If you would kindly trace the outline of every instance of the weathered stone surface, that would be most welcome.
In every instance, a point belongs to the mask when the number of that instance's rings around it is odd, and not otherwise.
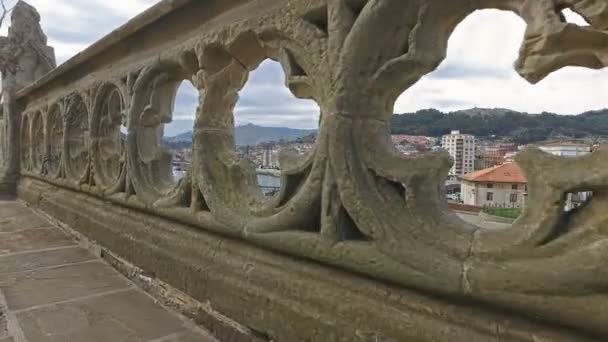
[[[36,9],[23,1],[19,0],[11,10],[11,26],[6,37],[0,37],[0,71],[2,75],[2,106],[0,124],[0,149],[2,150],[0,162],[0,190],[6,193],[13,193],[15,190],[22,157],[21,148],[22,129],[21,124],[21,109],[16,103],[15,93],[20,89],[40,78],[56,66],[55,57],[53,48],[47,46],[47,38],[40,25],[40,16]],[[28,160],[24,157],[27,166]],[[41,140],[40,145],[44,145]]]
[[[10,341],[17,340],[21,342],[48,341],[67,342],[121,341],[130,342],[168,341],[190,341],[208,342],[216,341],[204,330],[195,328],[193,323],[159,305],[151,297],[136,289],[117,272],[98,260],[86,250],[78,246],[52,250],[40,250],[0,257],[0,341]],[[10,308],[4,306],[5,299],[9,302]],[[36,215],[32,211],[28,215]],[[15,203],[14,207],[22,204]]]
[[[72,247],[46,251],[34,251],[30,253],[26,253],[6,256],[0,256],[0,275],[4,276],[10,273],[23,272],[32,270],[60,265],[79,263],[86,261],[94,260],[94,256],[89,253],[85,250],[76,246]]]
[[[118,274],[108,266],[100,262],[90,262],[76,265],[45,269],[9,275],[0,280],[0,288],[4,293],[10,310],[16,311],[54,303],[75,298],[101,294],[112,291],[128,289],[130,285]]]
[[[193,332],[186,332],[182,333],[179,333],[169,337],[163,339],[163,342],[203,342],[205,337]],[[226,341],[225,339],[221,342]]]
[[[6,309],[4,306],[0,305],[0,341],[3,341],[3,338],[8,338],[8,326],[6,314]]]
[[[11,24],[7,37],[0,37],[0,52],[1,58],[0,69],[3,75],[3,91],[8,90],[4,87],[8,85],[14,90],[18,90],[26,86],[45,75],[56,66],[55,57],[53,48],[47,46],[47,38],[42,29],[40,23],[41,17],[35,8],[25,2],[20,0],[15,5],[11,11]]]
[[[217,326],[206,312],[210,309],[221,313],[248,327],[255,333],[249,336],[225,333],[217,338],[222,341],[267,341],[270,335],[276,341],[371,341],[375,339],[394,342],[409,341],[537,341],[589,341],[594,340],[562,327],[548,326],[471,303],[452,304],[437,299],[332,268],[263,250],[240,241],[221,237],[135,211],[126,211],[118,206],[105,203],[82,194],[61,190],[51,192],[42,190],[49,186],[42,182],[36,182],[21,190],[20,196],[28,198],[28,192],[54,194],[43,199],[40,207],[53,216],[60,213],[69,219],[65,222],[105,246],[112,246],[113,251],[158,277],[206,304],[204,310],[190,312],[191,316],[206,326]]]
[[[49,222],[34,214],[28,210],[24,210],[19,214],[12,216],[0,216],[0,233],[12,232],[29,229],[49,228],[50,226]]]
[[[21,216],[30,216],[33,212],[22,204],[12,201],[0,201],[0,219],[10,219],[14,217]]]
[[[57,229],[52,229],[44,228],[42,229],[36,229],[26,230],[9,233],[0,233],[0,256],[12,253],[25,252],[35,250],[55,248],[74,245],[73,241],[63,233]]]
[[[210,300],[222,313],[260,332],[258,337],[288,341],[445,340],[538,339],[535,329],[519,321],[503,325],[485,316],[502,310],[553,324],[544,338],[575,340],[586,334],[608,339],[608,297],[603,290],[608,284],[606,227],[608,223],[608,153],[602,150],[577,160],[561,160],[530,149],[518,157],[530,182],[530,206],[509,230],[483,231],[455,217],[444,203],[442,183],[451,164],[442,152],[408,158],[397,153],[389,142],[388,122],[397,96],[435,69],[445,57],[448,39],[457,24],[476,10],[494,8],[515,12],[528,24],[515,69],[532,84],[566,66],[601,68],[608,65],[608,3],[604,0],[360,0],[220,1],[166,0],[5,102],[4,114],[16,118],[8,124],[9,156],[21,156],[20,196],[139,266],[201,300]],[[282,63],[287,85],[295,96],[316,100],[322,111],[315,151],[303,156],[282,156],[283,185],[281,193],[270,202],[261,196],[252,167],[234,152],[234,106],[251,70],[268,57]],[[171,110],[178,83],[188,79],[201,93],[196,116],[192,167],[183,179],[174,183],[170,174],[170,154],[160,143],[164,125],[172,120]],[[565,192],[591,190],[595,194],[590,204],[569,213],[561,212]],[[412,301],[417,295],[397,288],[384,288],[386,282],[442,298],[413,308],[392,297],[395,292]],[[587,18],[589,28],[566,23],[560,12],[567,7]],[[466,307],[452,305],[464,302],[472,307],[482,303],[485,309],[469,311],[462,320]],[[29,15],[26,27],[37,27],[36,15]],[[382,288],[386,296],[358,287]],[[578,330],[573,338],[558,326]],[[277,252],[310,260],[283,258]],[[337,283],[320,281],[314,276],[331,279]],[[417,313],[430,311],[431,318]]]
[[[27,339],[31,342],[57,342],[76,341],[99,342],[145,342],[169,336],[184,331],[183,322],[157,305],[147,296],[135,290],[125,292],[37,309],[19,313],[17,316]],[[199,336],[197,341],[209,341]]]

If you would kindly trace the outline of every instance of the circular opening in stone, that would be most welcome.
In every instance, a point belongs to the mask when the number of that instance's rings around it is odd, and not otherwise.
[[[253,71],[249,75],[248,81],[239,93],[239,98],[235,111],[235,145],[239,154],[251,162],[256,171],[258,184],[263,194],[267,196],[271,196],[279,193],[281,189],[281,177],[283,168],[281,164],[281,154],[287,153],[302,156],[312,151],[315,145],[319,124],[320,109],[316,101],[296,98],[286,86],[285,75],[280,63],[269,59],[263,62]]]
[[[163,125],[162,136],[161,142],[163,147],[167,150],[171,157],[171,164],[170,173],[168,176],[173,184],[185,177],[192,163],[193,128],[199,99],[199,92],[190,81],[185,80],[180,83],[175,92],[174,97],[174,101],[170,120]]]
[[[568,23],[575,24],[579,26],[590,26],[589,22],[582,16],[571,9],[569,8],[565,8],[565,9],[561,11],[562,19],[564,21]]]
[[[137,181],[139,191],[148,191],[150,196],[162,196],[167,195],[174,190],[181,180],[187,175],[192,159],[192,132],[194,119],[198,102],[198,91],[185,76],[183,70],[175,66],[165,66],[152,71],[143,79],[147,85],[141,84],[142,91],[135,100],[136,112],[136,117],[130,119],[133,125],[134,139],[137,159],[134,161],[140,177]]]
[[[573,141],[589,147],[608,143],[608,133],[600,131],[608,120],[605,96],[598,80],[608,77],[608,70],[594,70],[570,67],[555,72],[536,85],[532,85],[518,75],[513,66],[518,56],[526,28],[524,22],[513,13],[495,10],[484,10],[473,13],[457,26],[449,41],[447,57],[435,71],[428,74],[402,94],[396,102],[390,125],[393,143],[402,155],[419,156],[432,151],[442,151],[449,154],[453,163],[443,185],[444,199],[456,214],[469,223],[488,229],[506,228],[528,208],[529,191],[526,176],[516,161],[516,157],[525,147],[533,146],[541,148],[556,142],[558,150],[568,150],[567,145]],[[565,194],[566,202],[585,203],[585,195]],[[566,21],[584,25],[583,20],[566,10]],[[574,205],[565,203],[568,209]]]

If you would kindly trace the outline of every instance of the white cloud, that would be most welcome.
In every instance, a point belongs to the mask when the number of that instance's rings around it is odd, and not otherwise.
[[[55,48],[58,62],[61,63],[112,31],[131,18],[158,2],[158,0],[62,0],[27,0],[28,3],[37,8],[42,18],[41,23],[49,38],[49,43]],[[9,8],[16,3],[16,0],[7,0],[6,3]],[[5,23],[5,27],[0,30],[0,34],[6,34],[6,30],[9,23]]]
[[[285,85],[285,76],[279,63],[267,60],[251,73],[248,81],[239,94],[240,98],[235,109],[235,121],[237,125],[241,125],[250,123],[267,126],[284,126],[309,129],[318,127],[320,109],[315,101],[296,98]]]
[[[537,85],[531,85],[516,74],[513,67],[524,33],[525,26],[522,20],[512,13],[485,9],[472,15],[459,25],[450,40],[448,57],[436,71],[428,75],[401,96],[394,107],[396,112],[409,112],[431,107],[447,111],[474,107],[501,107],[530,112],[548,111],[569,114],[608,107],[605,95],[608,91],[608,70],[597,71],[578,68],[567,68],[553,74]],[[41,13],[43,27],[56,51],[58,62],[63,62],[158,1],[157,0],[29,0]],[[235,114],[236,123],[242,124],[250,122],[270,126],[288,126],[300,128],[317,127],[319,110],[314,102],[295,99],[284,85],[284,76],[277,63],[264,63],[251,76],[245,88],[241,91]],[[196,93],[191,90],[177,100],[176,118],[188,121],[197,105]],[[585,24],[583,19],[572,13],[565,13],[569,21]]]
[[[524,35],[525,25],[521,19],[512,13],[489,10],[476,12],[459,25],[450,40],[447,58],[435,72],[428,75],[403,94],[396,103],[395,112],[410,112],[431,107],[446,111],[478,107],[500,107],[535,113],[545,111],[563,114],[577,114],[588,110],[608,108],[608,101],[605,96],[608,91],[608,70],[593,70],[581,68],[565,68],[551,75],[537,85],[531,85],[517,74],[513,67]],[[569,21],[583,20],[571,14],[567,15]]]

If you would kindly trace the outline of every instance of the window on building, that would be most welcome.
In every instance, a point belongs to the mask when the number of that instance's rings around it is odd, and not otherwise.
[[[512,190],[518,190],[518,185],[517,184],[513,184],[512,186]]]
[[[487,201],[493,201],[493,197],[494,193],[492,192],[488,192],[486,197]]]
[[[517,199],[518,195],[516,194],[511,194],[510,197],[510,202],[512,203],[516,203],[517,201]]]
[[[494,184],[490,183],[488,183],[487,186],[487,188],[493,188],[494,186]]]

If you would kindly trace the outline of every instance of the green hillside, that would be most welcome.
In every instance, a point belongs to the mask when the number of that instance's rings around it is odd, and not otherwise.
[[[583,113],[578,115],[560,115],[552,113],[530,114],[504,109],[486,109],[476,108],[457,112],[446,113],[433,109],[422,110],[415,113],[393,115],[391,119],[391,130],[393,134],[421,135],[438,137],[448,133],[452,130],[458,130],[481,137],[509,137],[518,143],[523,144],[555,138],[587,138],[608,137],[608,109]]]

